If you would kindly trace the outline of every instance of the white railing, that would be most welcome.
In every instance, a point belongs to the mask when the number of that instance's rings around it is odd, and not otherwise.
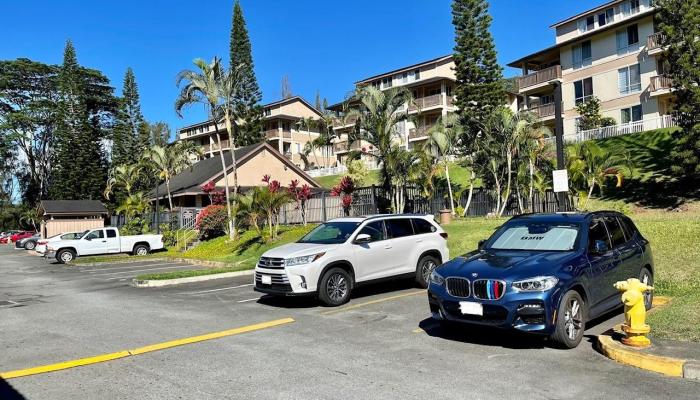
[[[648,119],[610,126],[581,131],[573,134],[564,134],[564,141],[568,143],[576,143],[590,140],[601,139],[648,131],[657,129],[668,128],[678,126],[672,115],[663,115],[658,117]],[[555,137],[550,137],[546,140],[553,142],[555,141]]]
[[[306,171],[307,174],[312,177],[318,177],[336,175],[346,174],[348,170],[346,166],[342,164],[336,167],[330,167],[322,168],[311,170]],[[379,169],[379,166],[376,162],[368,161],[365,164],[366,169],[371,171]]]

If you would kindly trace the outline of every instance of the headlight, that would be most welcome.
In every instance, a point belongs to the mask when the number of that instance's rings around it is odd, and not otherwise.
[[[435,271],[433,270],[431,273],[429,278],[430,282],[440,286],[444,284],[445,279]]]
[[[513,282],[512,286],[516,291],[523,292],[542,292],[547,291],[553,288],[558,282],[558,278],[550,276],[542,276]]]
[[[312,255],[296,257],[287,259],[285,259],[285,266],[294,266],[298,265],[307,264],[315,261],[321,257],[326,253],[324,252],[325,253],[320,253]]]

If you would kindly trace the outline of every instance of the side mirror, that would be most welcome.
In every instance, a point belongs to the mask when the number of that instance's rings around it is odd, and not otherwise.
[[[594,250],[595,248],[595,253],[600,254],[601,254],[605,253],[609,251],[609,247],[606,241],[602,240],[596,240]]]
[[[90,241],[92,240],[92,238],[88,236],[88,237],[85,238],[85,240]]]
[[[479,240],[478,245],[478,250],[481,250],[486,242],[486,239],[481,239],[483,240]]]
[[[370,242],[371,240],[371,236],[368,234],[363,234],[358,234],[356,238],[355,239],[354,243],[359,244],[365,244]]]

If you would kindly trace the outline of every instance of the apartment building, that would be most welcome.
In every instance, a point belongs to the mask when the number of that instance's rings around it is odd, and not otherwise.
[[[322,114],[301,97],[296,96],[264,105],[264,134],[266,139],[272,146],[289,159],[297,166],[305,170],[313,168],[328,167],[335,165],[336,157],[333,151],[333,146],[317,149],[306,156],[304,150],[306,145],[318,137],[320,128],[318,124],[308,127],[304,124],[300,124],[300,120],[310,118],[318,122],[321,118]],[[214,122],[210,120],[181,128],[178,133],[178,139],[194,141],[201,146],[204,158],[208,158],[218,154],[218,147],[215,135],[216,131]],[[223,150],[230,150],[230,140],[222,122],[218,124]]]
[[[655,31],[654,16],[657,11],[652,4],[652,0],[615,0],[553,24],[556,36],[555,45],[511,62],[507,66],[522,69],[522,76],[518,78],[518,109],[531,111],[537,115],[542,122],[554,128],[557,118],[561,119],[565,138],[575,137],[581,133],[578,128],[579,115],[575,106],[594,96],[600,100],[602,115],[614,118],[619,126],[613,128],[634,131],[654,129],[672,125],[670,114],[673,108],[673,96],[671,92],[671,81],[663,74],[667,69],[661,57],[662,52],[659,44],[660,34]],[[561,92],[561,115],[556,115],[555,102],[559,88]]]
[[[404,87],[412,92],[416,104],[408,106],[408,113],[416,115],[416,122],[403,122],[397,128],[396,141],[407,149],[411,149],[427,140],[427,131],[435,124],[439,117],[456,110],[454,103],[454,90],[455,84],[454,59],[451,54],[379,74],[355,82],[356,89],[371,86],[381,90],[386,90],[393,87]],[[339,164],[343,166],[348,155],[351,150],[362,150],[366,152],[372,151],[371,146],[363,142],[348,143],[348,134],[354,127],[356,121],[343,118],[346,111],[346,107],[354,105],[354,100],[331,105],[328,109],[335,113],[336,119],[334,127],[339,138],[334,145],[334,150]],[[364,157],[371,168],[373,161],[373,157]]]

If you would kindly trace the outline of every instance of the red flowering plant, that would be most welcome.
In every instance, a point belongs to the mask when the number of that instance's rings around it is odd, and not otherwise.
[[[208,195],[211,205],[221,205],[225,204],[225,194],[223,190],[218,190],[215,185],[214,181],[210,181],[200,187],[203,192]]]
[[[263,182],[268,184],[268,189],[269,189],[271,193],[275,193],[279,191],[281,187],[281,186],[280,182],[276,180],[272,180],[270,175],[264,175],[262,180]]]
[[[204,208],[196,217],[196,227],[199,231],[200,237],[204,239],[208,239],[224,235],[226,229],[228,217],[226,207],[222,205],[211,205]]]
[[[291,198],[295,201],[297,205],[297,209],[299,209],[301,214],[302,221],[305,227],[307,225],[306,214],[306,203],[308,199],[312,196],[311,188],[306,184],[299,186],[299,180],[292,180],[289,185],[287,189],[289,193]]]
[[[350,176],[344,176],[337,185],[332,188],[330,192],[332,196],[340,196],[345,216],[349,216],[352,204],[353,199],[352,195],[355,189],[355,184]]]

